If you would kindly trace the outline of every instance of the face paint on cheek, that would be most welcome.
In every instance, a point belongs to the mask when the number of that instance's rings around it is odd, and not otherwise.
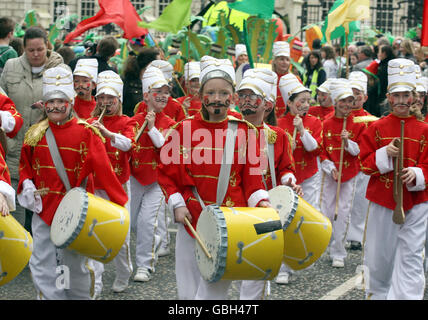
[[[203,98],[203,102],[206,106],[209,102],[209,99],[207,95],[204,95]]]

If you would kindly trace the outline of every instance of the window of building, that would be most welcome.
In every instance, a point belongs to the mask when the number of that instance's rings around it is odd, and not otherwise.
[[[81,17],[81,20],[86,19],[95,15],[95,0],[81,0],[81,9],[80,13]]]
[[[166,7],[170,4],[171,0],[159,0],[159,7],[158,5],[159,11],[159,15],[161,15],[165,7]]]
[[[131,0],[131,2],[138,13],[138,10],[142,9],[144,6],[144,0]]]
[[[54,1],[53,12],[53,21],[56,21],[58,17],[61,17],[69,15],[69,9],[67,6],[67,1]]]

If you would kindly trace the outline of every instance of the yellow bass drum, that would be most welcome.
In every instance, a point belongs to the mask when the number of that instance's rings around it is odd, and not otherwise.
[[[221,207],[214,205],[210,205],[203,210],[197,222],[196,230],[212,257],[212,260],[206,256],[199,244],[195,241],[195,253],[198,266],[202,276],[206,281],[215,282],[223,279],[232,280],[271,280],[277,275],[282,262],[283,248],[283,233],[278,213],[273,208],[227,207]]]
[[[279,214],[283,226],[284,234],[284,261],[292,270],[300,270],[306,268],[319,259],[329,244],[332,232],[332,225],[328,218],[314,208],[307,202],[299,196],[288,186],[281,185],[274,188],[269,191],[269,196],[272,207],[276,209]]]
[[[21,273],[27,264],[32,254],[33,248],[33,240],[29,232],[25,230],[22,226],[10,213],[8,216],[0,216],[0,286],[4,285],[12,280]]]
[[[59,248],[66,248],[106,264],[115,258],[125,241],[128,232],[130,220],[129,213],[126,208],[94,195],[79,187],[77,187],[68,191],[59,205],[57,209],[52,223],[50,236],[53,243]]]

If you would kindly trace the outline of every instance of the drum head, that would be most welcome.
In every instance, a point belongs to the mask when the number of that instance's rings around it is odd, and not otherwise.
[[[278,212],[281,222],[283,226],[283,230],[287,229],[293,219],[297,209],[299,199],[297,194],[293,191],[291,187],[281,185],[269,190],[269,196],[272,207]]]
[[[195,243],[195,255],[199,270],[204,279],[209,282],[215,282],[221,279],[225,271],[227,254],[228,239],[226,223],[223,212],[218,206],[210,205],[203,210],[198,220],[196,230],[212,257],[212,259],[208,258],[196,240]]]
[[[60,248],[66,248],[72,243],[79,234],[84,224],[88,208],[88,197],[84,189],[77,187],[68,191],[60,203],[56,211],[52,222],[50,235],[53,243]]]

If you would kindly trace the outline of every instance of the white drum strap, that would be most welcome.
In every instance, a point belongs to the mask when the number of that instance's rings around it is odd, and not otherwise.
[[[271,174],[272,188],[275,188],[277,185],[276,180],[276,176],[274,158],[274,144],[272,144],[268,143],[268,138],[266,133],[265,136],[265,140],[268,147],[268,160],[270,172]],[[264,122],[264,127],[268,129],[271,129],[265,124]]]
[[[217,186],[216,201],[217,205],[221,206],[227,191],[229,183],[231,167],[233,162],[235,149],[235,144],[237,132],[238,123],[234,121],[228,121],[228,125],[226,139],[223,151],[223,156]]]
[[[50,126],[46,132],[46,138],[49,150],[55,166],[57,172],[66,189],[66,191],[70,191],[71,187],[64,165],[57,146],[55,138],[52,132]],[[80,187],[81,187],[86,190],[88,176],[82,182]]]
[[[52,131],[50,127],[49,127],[46,132],[46,137],[49,150],[55,166],[57,172],[67,191],[71,189],[70,183],[61,157],[57,146],[55,138]]]
[[[226,140],[223,151],[223,156],[217,185],[216,204],[221,206],[227,191],[230,177],[231,166],[233,162],[236,136],[237,132],[238,123],[229,121],[227,131]],[[192,186],[192,191],[198,201],[203,209],[206,207],[198,192],[196,187]]]

